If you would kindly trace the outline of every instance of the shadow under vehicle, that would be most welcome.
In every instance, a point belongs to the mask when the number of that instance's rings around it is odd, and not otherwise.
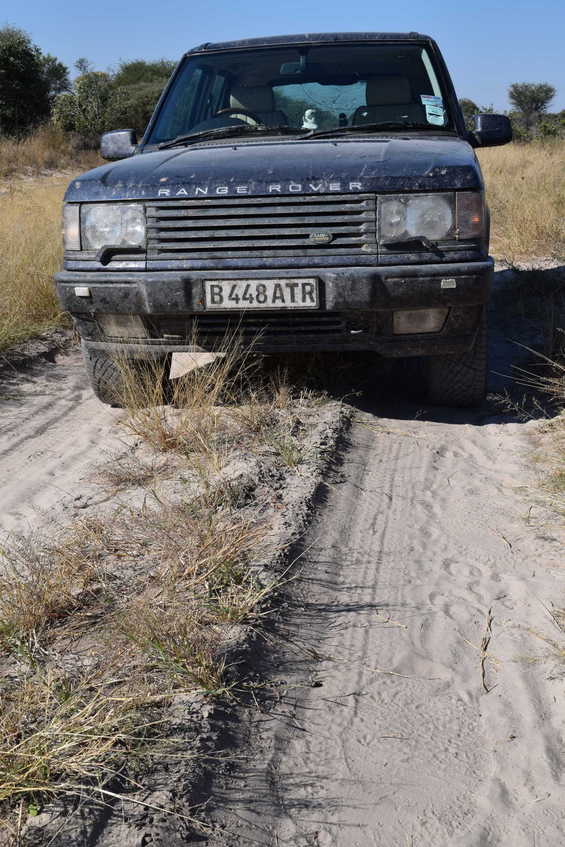
[[[94,390],[105,403],[118,401],[120,374],[114,355],[167,360],[182,352],[215,349],[230,332],[270,353],[296,351],[372,351],[384,357],[425,357],[423,372],[429,401],[446,405],[477,405],[484,397],[487,366],[487,303],[493,264],[488,254],[489,216],[475,147],[504,144],[512,139],[509,121],[503,115],[477,114],[473,133],[467,131],[449,74],[435,41],[416,33],[341,33],[285,36],[202,45],[186,54],[175,70],[139,143],[132,130],[119,130],[102,136],[101,155],[113,162],[83,174],[69,185],[64,202],[65,267],[56,277],[61,304],[75,319]]]

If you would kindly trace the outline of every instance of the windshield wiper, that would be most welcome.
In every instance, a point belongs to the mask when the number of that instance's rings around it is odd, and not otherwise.
[[[323,137],[330,137],[337,134],[342,134],[354,132],[360,133],[387,130],[422,129],[426,130],[435,129],[445,129],[445,127],[439,127],[435,125],[410,121],[383,121],[364,124],[343,126],[327,130],[312,130],[304,135],[300,136],[300,140]]]
[[[238,126],[233,125],[218,127],[214,127],[206,130],[180,135],[173,139],[157,145],[158,149],[167,149],[179,145],[188,144],[208,138],[238,136],[257,133],[260,134],[295,134],[301,131],[295,128],[281,125],[272,127],[261,124],[256,125],[242,124]]]

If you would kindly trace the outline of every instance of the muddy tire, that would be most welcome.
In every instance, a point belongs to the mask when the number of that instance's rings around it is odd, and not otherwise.
[[[488,339],[486,315],[483,315],[473,348],[468,352],[456,355],[434,356],[427,359],[428,375],[427,384],[429,401],[436,405],[455,407],[470,407],[480,405],[485,398],[488,366]]]
[[[131,385],[126,389],[124,377],[124,371],[113,357],[104,351],[98,350],[88,350],[83,348],[83,354],[92,390],[99,400],[108,405],[120,408],[124,406],[126,395],[136,389]],[[140,386],[142,383],[144,370],[148,366],[146,360],[132,359],[126,360],[127,377],[128,381],[139,379]],[[152,360],[151,367],[155,369],[155,374],[162,365],[163,381],[163,399],[166,395],[166,389],[167,357],[160,357]]]

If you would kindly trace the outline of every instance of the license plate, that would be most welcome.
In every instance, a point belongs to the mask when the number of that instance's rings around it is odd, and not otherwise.
[[[315,309],[319,307],[318,279],[314,278],[282,278],[263,280],[205,280],[206,310],[222,310],[235,309],[239,310],[262,309]]]

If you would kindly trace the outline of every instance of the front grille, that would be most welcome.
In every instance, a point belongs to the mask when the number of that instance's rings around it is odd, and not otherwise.
[[[359,252],[376,253],[376,202],[374,194],[337,194],[333,195],[306,195],[202,199],[198,200],[163,200],[147,205],[147,259],[185,259],[271,257],[354,254]],[[321,244],[314,239],[320,235],[332,235],[328,244]]]
[[[272,339],[293,336],[333,336],[343,334],[347,328],[342,314],[334,312],[295,312],[291,314],[285,313],[274,313],[267,315],[234,315],[224,314],[218,315],[204,314],[197,316],[156,315],[151,318],[152,330],[157,337],[176,336],[186,341],[194,337],[198,339],[222,340],[227,334],[245,338]]]

